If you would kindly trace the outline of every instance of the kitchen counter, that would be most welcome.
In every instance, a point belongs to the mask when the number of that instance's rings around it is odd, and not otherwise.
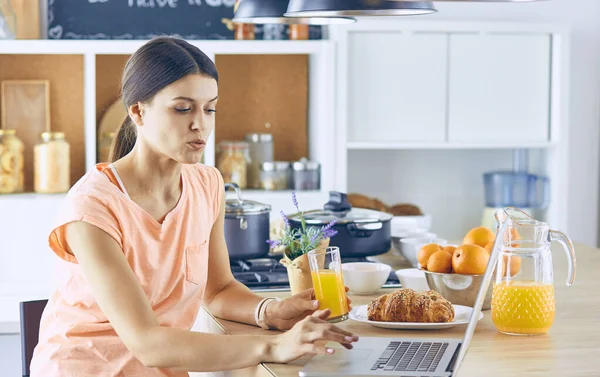
[[[567,270],[567,259],[559,244],[554,249],[554,276],[556,300],[556,315],[554,325],[546,335],[523,337],[503,335],[496,330],[491,320],[490,310],[483,311],[485,317],[478,323],[475,334],[465,359],[459,371],[460,377],[545,376],[600,376],[600,250],[582,245],[576,243],[577,271],[575,284],[569,288],[565,285]],[[454,338],[462,338],[467,325],[456,326],[445,330],[423,331],[390,330],[378,328],[348,319],[339,326],[361,336],[407,337],[416,336],[428,336]],[[288,364],[265,364],[255,367],[232,372],[232,376],[281,377],[296,377],[309,358],[303,358]],[[247,334],[270,333],[259,328],[215,318],[206,313],[213,322],[215,332],[234,335]],[[366,304],[379,295],[393,290],[383,289],[373,296],[362,296],[350,295],[355,306]],[[265,293],[258,293],[265,296],[285,298],[289,296],[289,292]],[[395,257],[386,254],[388,261],[393,262]]]

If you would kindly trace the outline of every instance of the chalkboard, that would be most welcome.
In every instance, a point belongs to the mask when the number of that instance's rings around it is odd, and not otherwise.
[[[232,19],[235,0],[48,0],[48,39],[149,39],[158,35],[171,35],[186,39],[221,40],[234,39],[234,32],[229,30],[222,19]],[[288,27],[281,25],[279,32],[274,35],[271,27],[267,26],[267,34],[263,25],[256,25],[256,39],[287,39]],[[322,39],[321,27],[310,26],[310,39]]]

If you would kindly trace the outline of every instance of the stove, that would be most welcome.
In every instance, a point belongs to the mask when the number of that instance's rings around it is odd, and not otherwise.
[[[254,291],[289,291],[290,289],[286,267],[280,263],[281,256],[270,256],[265,258],[241,260],[230,260],[230,266],[235,279],[239,281]],[[400,288],[399,281],[393,270],[387,280],[383,287],[388,288]],[[371,262],[367,258],[343,257],[341,263],[360,262]]]

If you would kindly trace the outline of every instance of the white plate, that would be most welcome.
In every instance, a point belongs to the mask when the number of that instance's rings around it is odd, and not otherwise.
[[[459,305],[453,305],[455,313],[453,321],[445,323],[427,323],[405,322],[386,322],[372,321],[368,320],[367,311],[368,305],[361,305],[363,306],[354,307],[349,314],[349,318],[356,321],[370,324],[377,327],[389,329],[425,330],[433,330],[450,328],[451,327],[468,323],[473,309],[470,307]],[[478,321],[483,318],[483,313],[480,313]]]

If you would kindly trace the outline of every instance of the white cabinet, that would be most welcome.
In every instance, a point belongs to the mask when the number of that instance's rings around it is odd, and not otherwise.
[[[549,142],[549,129],[551,66],[551,38],[549,34],[514,34],[450,34],[449,55],[450,66],[449,73],[449,111],[448,130],[449,142],[498,144],[516,142]]]
[[[447,35],[443,33],[417,33],[396,31],[358,32],[349,33],[347,43],[348,72],[347,76],[348,100],[348,142],[440,142],[445,140],[446,133],[447,55]]]

